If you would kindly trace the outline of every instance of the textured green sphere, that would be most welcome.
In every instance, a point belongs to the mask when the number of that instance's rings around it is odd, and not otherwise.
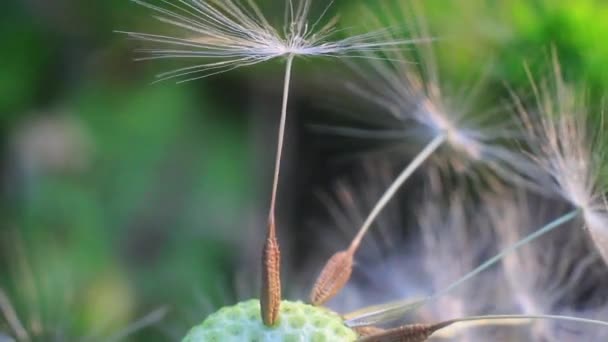
[[[357,334],[345,325],[339,315],[327,309],[313,306],[298,302],[283,301],[280,310],[279,322],[274,327],[266,327],[261,320],[259,300],[249,300],[230,307],[225,307],[208,317],[202,324],[192,328],[182,342],[230,342],[234,341],[245,342],[249,341],[254,342],[276,341],[287,342],[350,342],[357,340]]]

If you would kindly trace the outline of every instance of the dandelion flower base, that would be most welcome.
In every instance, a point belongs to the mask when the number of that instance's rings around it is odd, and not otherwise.
[[[260,302],[256,299],[240,302],[236,306],[225,307],[210,316],[201,324],[191,329],[182,342],[248,341],[255,342],[277,341],[286,342],[296,341],[327,342],[348,342],[355,341],[358,337],[356,333],[345,325],[342,318],[337,314],[325,308],[317,307],[300,302],[282,301],[279,321],[274,327],[268,327],[263,324],[260,314]]]

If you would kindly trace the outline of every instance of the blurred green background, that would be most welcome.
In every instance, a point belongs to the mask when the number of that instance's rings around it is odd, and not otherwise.
[[[156,73],[172,69],[172,61],[133,62],[136,44],[114,30],[157,32],[158,23],[145,8],[127,0],[7,0],[0,11],[0,174],[1,178],[0,225],[0,285],[32,339],[43,341],[118,340],[144,317],[164,316],[159,323],[128,336],[127,341],[162,341],[179,339],[190,326],[203,319],[207,302],[214,306],[231,299],[229,285],[236,269],[247,268],[242,256],[258,247],[257,233],[263,228],[280,97],[281,64],[277,62],[182,85],[167,82],[151,85]],[[441,69],[446,82],[472,79],[487,65],[490,91],[499,96],[505,93],[503,81],[516,89],[528,85],[521,63],[526,59],[536,71],[544,70],[551,46],[556,47],[568,79],[583,83],[596,96],[608,85],[608,2],[599,0],[493,0],[452,1],[424,0],[425,17],[434,35],[442,38],[437,47]],[[306,205],[314,200],[310,189],[322,187],[344,172],[343,168],[327,169],[324,165],[335,157],[313,142],[304,124],[322,120],[329,113],[314,104],[318,75],[333,72],[339,61],[316,62],[311,60],[297,64],[291,112],[295,113],[288,147],[285,216],[298,223],[311,214]],[[373,11],[378,2],[338,0],[332,11],[341,13],[341,27],[360,27],[360,13]],[[4,317],[0,318],[0,333],[14,335]],[[282,12],[283,0],[265,1]],[[293,259],[306,256],[294,246]]]

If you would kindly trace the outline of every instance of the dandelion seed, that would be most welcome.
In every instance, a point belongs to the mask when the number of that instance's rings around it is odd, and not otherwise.
[[[602,113],[598,129],[593,127],[589,111],[581,100],[577,98],[573,91],[563,80],[558,60],[554,52],[553,61],[553,81],[546,81],[537,86],[527,68],[536,100],[536,110],[540,118],[536,121],[516,98],[518,107],[533,144],[530,158],[547,173],[539,181],[575,207],[604,259],[608,264],[608,205],[606,201],[608,186],[602,174],[606,158],[603,143],[605,126]]]
[[[353,57],[363,51],[369,52],[384,48],[412,43],[408,40],[379,41],[379,37],[386,34],[385,30],[334,40],[337,31],[331,19],[326,26],[319,27],[333,1],[330,1],[320,17],[313,22],[309,19],[312,0],[286,1],[286,18],[282,32],[272,26],[254,0],[241,1],[229,0],[179,0],[174,2],[162,0],[164,6],[156,6],[144,1],[132,0],[158,13],[157,19],[186,31],[187,37],[179,37],[131,32],[124,32],[133,38],[170,47],[153,48],[140,51],[149,55],[141,59],[190,58],[204,60],[202,64],[179,69],[159,75],[160,80],[185,77],[184,82],[282,57],[286,57],[286,64],[282,107],[274,176],[269,214],[267,235],[262,258],[262,297],[261,307],[263,319],[266,325],[271,326],[277,323],[281,298],[280,263],[280,249],[276,234],[276,220],[275,209],[287,115],[288,98],[294,57],[308,56]]]
[[[499,107],[484,111],[479,110],[480,91],[484,89],[484,77],[460,90],[450,87],[441,80],[433,41],[427,40],[427,44],[418,44],[407,50],[381,50],[377,52],[364,52],[370,57],[365,64],[351,64],[360,78],[360,82],[351,82],[348,86],[353,93],[373,106],[382,110],[366,120],[374,127],[383,126],[366,132],[359,130],[358,134],[373,137],[387,137],[393,145],[407,152],[412,141],[427,142],[442,136],[447,151],[438,155],[433,161],[435,165],[443,166],[461,173],[467,173],[467,177],[475,178],[477,170],[473,166],[479,167],[480,178],[487,178],[490,171],[503,178],[518,183],[526,183],[531,174],[535,174],[535,167],[519,153],[505,146],[505,142],[522,139],[522,134],[514,121]],[[415,4],[409,10],[415,17],[406,16],[413,24],[412,37],[431,37],[421,9]],[[341,127],[337,133],[350,134],[354,132]],[[398,22],[393,11],[387,10],[387,16]]]
[[[375,334],[361,338],[359,342],[388,342],[392,341],[415,342],[422,342],[427,341],[430,336],[437,331],[443,328],[443,325],[437,325],[415,324],[413,325],[406,325],[401,327],[375,333]]]
[[[406,60],[415,60],[401,51],[382,51],[380,55],[366,52],[372,72],[368,72],[356,66],[355,68],[363,77],[367,86],[352,85],[351,88],[356,94],[382,108],[397,121],[398,126],[404,127],[404,134],[400,141],[409,143],[412,122],[417,124],[429,132],[423,136],[429,141],[414,159],[407,165],[382,196],[347,249],[336,253],[326,264],[322,270],[311,296],[311,301],[316,304],[321,304],[327,301],[345,285],[348,279],[343,271],[345,265],[352,265],[354,256],[362,240],[379,214],[413,173],[446,144],[458,153],[454,156],[447,154],[441,155],[441,159],[446,160],[453,165],[461,165],[463,159],[479,163],[488,167],[499,175],[518,182],[525,182],[525,178],[518,175],[534,172],[530,162],[518,153],[512,151],[503,145],[501,139],[514,138],[517,134],[502,124],[492,126],[490,122],[486,122],[477,114],[472,112],[472,100],[463,100],[459,108],[442,94],[435,64],[435,58],[432,46],[428,44],[414,47],[424,58],[421,62],[423,66],[419,68],[405,64]],[[421,31],[420,36],[428,36],[425,25],[420,23]],[[340,258],[344,262],[336,263],[336,258]],[[394,134],[394,125],[388,129]],[[337,280],[331,283],[328,279]]]
[[[254,0],[162,0],[162,5],[158,6],[142,0],[131,0],[156,12],[156,18],[162,22],[183,31],[181,36],[119,31],[135,39],[158,46],[137,50],[144,55],[138,60],[163,59],[190,59],[201,62],[196,65],[160,74],[159,80],[172,79],[176,78],[183,82],[206,77],[238,68],[248,66],[282,57],[289,59],[297,56],[304,57],[322,56],[343,58],[362,57],[361,51],[374,51],[413,43],[413,40],[381,40],[390,29],[381,30],[340,39],[338,35],[341,31],[336,28],[336,19],[326,19],[333,1],[326,2],[326,7],[318,18],[310,19],[312,0],[286,0],[285,22],[283,28],[274,28]]]
[[[371,227],[374,221],[403,184],[414,172],[444,141],[444,137],[439,136],[430,143],[395,180],[382,196],[368,216],[348,248],[335,254],[326,264],[320,274],[311,294],[311,302],[317,305],[324,303],[335,296],[346,284],[351,277],[354,255],[359,247],[365,235]]]
[[[504,142],[521,139],[522,135],[518,130],[514,122],[501,113],[501,120],[496,116],[497,110],[482,112],[472,110],[480,85],[466,91],[467,95],[455,94],[451,96],[433,79],[426,75],[424,71],[432,67],[419,67],[406,65],[392,60],[411,60],[412,58],[401,54],[384,61],[370,61],[370,70],[357,67],[357,71],[365,81],[360,83],[371,85],[367,87],[357,84],[351,84],[350,89],[361,98],[367,99],[384,110],[384,114],[390,116],[387,127],[367,131],[368,136],[390,136],[390,144],[395,144],[404,151],[408,152],[412,141],[428,141],[441,136],[444,140],[442,146],[448,149],[433,159],[433,164],[460,173],[466,173],[469,178],[488,178],[491,172],[506,180],[529,185],[528,179],[536,173],[536,168],[518,152],[510,149]],[[418,46],[414,49],[433,49],[428,46]],[[421,63],[428,64],[433,62],[425,59]],[[375,117],[368,120],[384,121]],[[397,127],[402,127],[400,136]]]

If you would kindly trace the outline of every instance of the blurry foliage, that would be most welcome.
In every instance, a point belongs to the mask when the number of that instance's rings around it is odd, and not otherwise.
[[[41,80],[51,47],[43,40],[38,27],[23,24],[19,17],[12,17],[6,11],[0,19],[0,37],[4,45],[0,52],[0,84],[0,113],[3,113],[1,124],[7,124],[9,119],[17,119],[19,110],[26,109],[28,104],[33,102],[37,89],[37,85]]]
[[[168,70],[171,63],[134,64],[131,59],[134,46],[112,30],[121,29],[148,31],[157,24],[148,11],[128,1],[27,0],[4,3],[0,19],[0,131],[2,135],[5,186],[0,211],[3,218],[0,228],[0,287],[5,288],[28,329],[43,340],[109,336],[158,306],[169,305],[172,310],[165,327],[182,318],[180,311],[192,309],[196,293],[210,297],[215,286],[231,273],[230,240],[243,229],[244,212],[253,198],[249,168],[252,162],[247,146],[246,121],[232,95],[212,96],[217,93],[204,81],[178,86],[172,84],[150,85],[154,69]],[[486,62],[490,69],[491,92],[504,93],[503,81],[515,88],[524,88],[529,83],[521,65],[525,59],[537,70],[544,70],[550,46],[555,46],[570,80],[586,84],[593,94],[608,86],[608,3],[600,0],[557,1],[553,0],[452,1],[432,0],[425,2],[426,19],[440,40],[436,43],[445,80],[471,79]],[[46,119],[74,121],[84,137],[83,164],[78,167],[22,163],[24,150],[14,147],[14,139],[32,123]],[[344,27],[360,27],[362,6],[356,1],[338,1]],[[136,335],[147,341],[167,339],[156,331]],[[375,12],[378,1],[365,3]],[[237,81],[246,82],[244,75],[236,71]],[[272,67],[260,66],[265,71],[281,73]],[[264,2],[282,7],[282,0]],[[0,319],[0,331],[8,331],[4,322]]]
[[[29,169],[29,164],[16,162],[12,167],[23,167],[12,173],[11,186],[18,201],[8,199],[6,210],[11,213],[11,235],[3,235],[3,260],[8,261],[6,276],[2,273],[3,284],[8,284],[14,303],[28,322],[28,315],[40,315],[46,329],[60,329],[73,338],[95,332],[108,334],[126,326],[132,319],[159,305],[174,304],[177,311],[189,308],[195,295],[213,290],[219,283],[226,264],[226,234],[240,226],[241,220],[233,214],[242,210],[248,195],[247,184],[237,171],[244,169],[246,162],[242,129],[237,125],[218,121],[210,114],[217,110],[189,92],[170,86],[140,86],[135,89],[86,84],[75,94],[71,103],[63,105],[69,116],[81,123],[90,141],[88,165],[81,169]],[[67,328],[59,319],[72,316],[71,312],[79,312]],[[10,248],[14,240],[21,241],[20,254]],[[41,332],[41,339],[50,337],[47,332]],[[21,265],[21,258],[32,265]],[[32,275],[27,282],[23,277]],[[22,287],[29,281],[32,286]]]

